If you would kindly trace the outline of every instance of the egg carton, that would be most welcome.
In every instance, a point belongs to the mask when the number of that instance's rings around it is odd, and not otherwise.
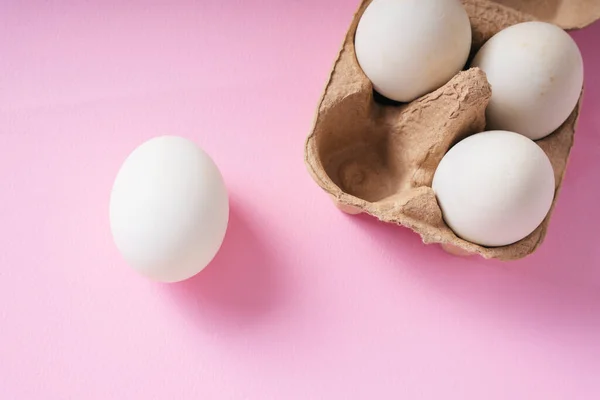
[[[471,135],[485,130],[485,110],[491,95],[491,89],[483,71],[473,68],[461,71],[442,87],[409,103],[398,104],[379,97],[357,62],[354,46],[354,35],[361,16],[372,0],[363,0],[350,26],[318,107],[312,131],[305,142],[305,162],[314,181],[330,195],[340,209],[351,214],[366,213],[386,222],[402,225],[418,233],[426,244],[438,243],[455,254],[478,254],[485,258],[508,260],[523,258],[536,250],[544,239],[564,175],[573,141],[582,98],[569,117],[554,133],[536,142],[548,156],[554,169],[556,188],[554,200],[550,211],[538,228],[527,237],[511,245],[489,248],[466,241],[456,236],[446,225],[431,186],[434,173],[444,154],[457,142]],[[463,0],[472,28],[471,58],[488,39],[501,30],[517,23],[535,20],[552,22],[564,28],[580,28],[600,17],[600,4],[596,1],[554,1],[555,9],[551,19],[548,14],[551,1],[500,0],[496,2],[484,0]],[[498,2],[513,5],[508,7]]]

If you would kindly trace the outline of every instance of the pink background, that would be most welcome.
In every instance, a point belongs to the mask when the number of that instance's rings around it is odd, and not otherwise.
[[[575,34],[586,62],[586,100],[570,165],[547,240],[534,256],[512,264],[450,257],[436,247],[425,247],[411,231],[338,212],[309,176],[303,164],[303,147],[324,83],[358,1],[285,0],[154,2],[1,2],[0,7],[0,383],[0,399],[588,399],[600,397],[600,247],[597,242],[600,219],[600,115],[593,113],[600,105],[600,24]],[[164,133],[192,138],[212,155],[223,171],[232,197],[231,224],[224,244],[212,266],[183,284],[160,285],[141,278],[122,261],[111,241],[106,209],[112,181],[124,157],[142,141]]]

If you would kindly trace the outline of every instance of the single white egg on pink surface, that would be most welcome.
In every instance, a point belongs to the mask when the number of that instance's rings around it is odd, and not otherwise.
[[[445,221],[457,236],[471,242],[490,247],[509,245],[526,237],[540,225],[550,210],[555,192],[555,181],[553,168],[546,154],[536,143],[523,135],[506,131],[488,131],[471,136],[459,142],[448,151],[439,164],[435,172],[432,186],[435,193]]]
[[[375,90],[389,99],[404,102],[409,102],[444,85],[465,66],[470,51],[472,36],[468,14],[459,0],[373,0],[366,9],[360,19],[355,34],[355,51],[358,63],[365,74],[373,84]]]
[[[135,149],[123,163],[115,179],[110,198],[109,214],[111,230],[115,244],[127,263],[142,275],[161,282],[176,282],[192,277],[206,267],[217,253],[225,237],[229,216],[228,194],[220,171],[211,158],[192,141],[178,136],[161,136],[149,140]]]
[[[545,137],[560,127],[574,110],[580,97],[583,85],[584,71],[582,56],[576,43],[564,30],[550,23],[533,21],[513,25],[499,32],[487,41],[477,53],[471,65],[480,68],[485,72],[492,89],[492,95],[486,111],[487,130],[499,129],[516,132],[535,140]]]

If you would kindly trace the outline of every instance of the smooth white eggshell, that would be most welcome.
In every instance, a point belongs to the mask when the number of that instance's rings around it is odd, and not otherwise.
[[[220,248],[226,232],[229,215],[228,195],[220,172],[210,157],[192,141],[178,136],[160,136],[147,141],[134,150],[123,163],[115,179],[110,198],[110,225],[115,244],[127,263],[141,274],[158,281],[169,282],[181,281],[195,275],[209,264]]]
[[[526,22],[509,27],[499,32],[486,42],[476,55],[471,66],[481,68],[486,74],[492,88],[492,96],[486,112],[488,130],[497,129],[513,131],[524,135],[534,140],[540,139],[556,130],[569,116],[575,108],[581,94],[583,82],[583,60],[577,45],[567,33],[557,26],[543,22]]]
[[[549,211],[554,198],[555,184],[553,168],[546,154],[536,143],[520,134],[504,131],[490,131],[473,135],[459,142],[447,152],[436,169],[432,186],[443,214],[444,220],[457,236],[471,242],[490,247],[508,245],[525,238],[539,226]]]
[[[363,71],[373,84],[375,90],[390,99],[403,102],[411,101],[442,86],[463,68],[467,61],[471,44],[471,27],[467,13],[459,0],[374,0],[365,10],[358,24],[355,36],[355,50],[357,59]]]

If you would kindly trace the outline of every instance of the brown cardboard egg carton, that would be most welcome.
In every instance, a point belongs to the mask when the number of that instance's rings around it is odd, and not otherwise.
[[[555,172],[556,192],[552,209],[539,227],[523,240],[507,246],[492,248],[483,247],[458,238],[445,224],[431,185],[436,166],[450,147],[465,137],[485,130],[485,109],[492,93],[484,72],[476,68],[461,71],[444,86],[409,103],[392,104],[374,93],[372,85],[359,66],[354,51],[354,35],[361,15],[372,0],[363,0],[352,22],[319,104],[313,128],[306,142],[305,161],[311,176],[323,190],[330,194],[340,209],[351,214],[367,213],[383,221],[408,227],[420,235],[425,243],[439,243],[456,254],[478,254],[486,258],[509,260],[522,258],[532,253],[543,241],[562,181],[574,137],[581,101],[564,124],[550,135],[537,142],[549,157]],[[600,18],[600,1],[588,0],[496,0],[462,0],[471,21],[473,37],[471,56],[495,33],[517,23],[538,19],[554,23],[564,28],[580,28]]]

